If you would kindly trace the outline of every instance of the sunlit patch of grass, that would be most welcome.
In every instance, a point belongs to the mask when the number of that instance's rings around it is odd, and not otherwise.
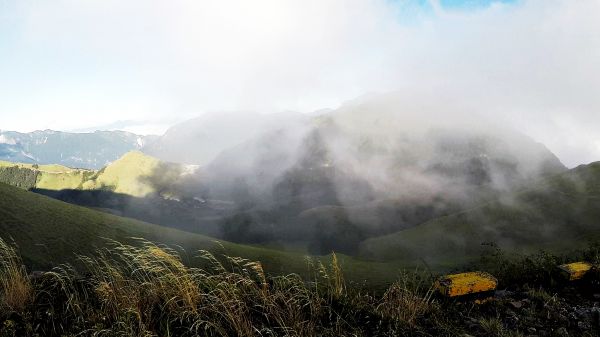
[[[416,323],[418,318],[435,310],[437,305],[433,298],[434,290],[432,283],[418,277],[420,273],[410,273],[404,272],[398,281],[392,284],[384,295],[376,310],[383,316],[390,318],[413,327]]]
[[[13,247],[11,247],[2,240],[0,240],[0,310],[5,310],[17,312],[23,312],[27,306],[33,301],[33,289],[30,281],[23,266],[21,259]]]

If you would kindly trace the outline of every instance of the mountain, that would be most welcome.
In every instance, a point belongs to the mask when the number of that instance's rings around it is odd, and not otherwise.
[[[352,255],[359,254],[364,241],[415,227],[438,218],[452,215],[510,195],[536,181],[565,172],[567,168],[545,146],[518,132],[470,115],[468,120],[446,120],[435,104],[410,105],[399,95],[374,95],[345,104],[337,109],[299,118],[296,114],[229,114],[209,115],[175,126],[163,136],[143,148],[144,153],[132,151],[98,171],[47,172],[39,169],[32,174],[14,167],[5,169],[5,176],[15,175],[15,184],[66,201],[168,226],[208,235],[239,243],[294,246],[314,254],[325,254],[333,250]],[[149,155],[157,150],[158,159]],[[182,163],[203,163],[196,166]]]
[[[200,117],[183,122],[168,129],[165,134],[154,140],[143,147],[143,152],[165,161],[187,164],[205,165],[214,159],[218,154],[227,149],[270,131],[299,126],[308,119],[305,115],[293,112],[285,112],[269,114],[261,114],[253,112],[219,112],[215,113],[209,113]]]
[[[578,249],[588,243],[600,240],[600,162],[575,168],[565,173],[542,180],[518,192],[465,211],[432,220],[411,228],[386,236],[369,239],[362,243],[360,249],[360,256],[378,260],[411,259],[421,259],[434,266],[464,263],[478,257],[488,244],[492,244],[511,252],[525,253],[540,249],[556,252]]]
[[[354,254],[363,240],[409,228],[439,217],[462,211],[511,193],[541,178],[565,172],[567,168],[545,146],[518,132],[481,120],[458,123],[441,119],[439,114],[424,107],[406,107],[394,97],[380,96],[346,104],[338,109],[313,117],[303,128],[285,128],[265,133],[224,151],[202,169],[204,189],[208,199],[234,200],[240,211],[224,221],[224,237],[235,242],[260,242],[260,239],[306,244],[312,253],[324,253],[332,249]]]
[[[126,153],[121,157],[103,168],[81,183],[81,189],[86,190],[109,190],[115,193],[125,194],[136,197],[146,197],[152,195],[171,196],[178,193],[182,185],[181,181],[194,173],[196,167],[164,162],[150,156],[146,155],[139,151],[132,151]]]
[[[91,133],[72,133],[47,130],[28,133],[22,133],[10,131],[0,131],[0,160],[15,162],[43,164],[60,164],[65,166],[92,169],[98,169],[117,159],[125,153],[129,151],[141,149],[146,143],[153,140],[156,136],[139,136],[131,133],[120,131],[98,131]]]
[[[433,269],[447,269],[476,260],[490,243],[514,252],[529,252],[542,248],[558,252],[577,248],[588,240],[600,240],[597,221],[600,216],[600,162],[565,171],[546,153],[542,152],[541,170],[535,178],[511,169],[514,184],[501,189],[492,183],[495,178],[485,179],[490,170],[460,171],[434,169],[426,170],[442,177],[457,177],[463,192],[473,196],[456,194],[456,189],[433,195],[426,193],[380,198],[377,189],[368,189],[355,184],[352,188],[374,196],[372,200],[359,200],[354,204],[336,201],[337,183],[352,184],[341,180],[347,173],[341,170],[340,177],[334,161],[328,161],[328,151],[323,151],[317,136],[311,136],[302,138],[302,147],[309,155],[299,155],[300,160],[284,171],[273,186],[282,190],[278,196],[269,200],[252,197],[252,186],[238,181],[238,199],[222,200],[193,196],[207,182],[200,179],[206,173],[194,165],[188,175],[180,173],[188,166],[163,162],[138,152],[132,152],[100,171],[73,170],[60,166],[40,166],[7,164],[6,168],[32,171],[42,175],[79,174],[85,178],[78,188],[55,191],[49,195],[78,204],[157,223],[165,226],[156,237],[145,231],[140,237],[162,239],[171,226],[191,232],[206,233],[231,241],[307,250],[318,255],[337,250],[364,259],[400,266],[409,266],[424,261]],[[453,158],[472,158],[471,154],[486,150],[484,157],[493,163],[516,157],[497,155],[511,147],[491,138],[492,150],[487,150],[480,138],[476,138],[474,153],[462,140],[449,152],[435,153],[456,153]],[[1,197],[6,203],[5,207],[18,207],[8,200],[25,205],[21,212],[36,204],[24,218],[36,215],[44,201],[26,202],[8,194]],[[26,185],[28,175],[9,172],[21,182]],[[522,144],[521,150],[526,152],[528,143],[534,150],[544,148],[533,142]],[[58,209],[53,211],[68,216],[70,211]],[[18,211],[14,210],[2,215],[6,219]],[[160,177],[159,182],[148,183],[153,176]],[[354,176],[358,182],[369,183],[360,176]],[[512,168],[524,165],[499,165]],[[188,190],[179,190],[178,186],[186,186]],[[150,189],[135,196],[117,191],[135,194]],[[121,219],[107,214],[108,219]],[[49,216],[44,213],[39,221]],[[471,173],[478,179],[469,179]]]

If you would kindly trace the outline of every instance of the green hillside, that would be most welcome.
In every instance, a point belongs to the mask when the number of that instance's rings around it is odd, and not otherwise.
[[[177,183],[185,169],[182,165],[166,163],[137,151],[131,151],[109,165],[98,171],[83,169],[75,169],[59,165],[42,165],[15,163],[0,161],[0,182],[26,189],[64,190],[68,189],[91,190],[109,190],[113,192],[138,197],[144,197],[156,192],[163,192],[168,191],[170,187],[177,187]]]
[[[106,245],[108,239],[129,243],[136,243],[135,237],[183,248],[191,266],[202,260],[194,258],[198,250],[205,249],[221,255],[239,256],[262,262],[266,271],[274,274],[296,272],[304,275],[308,270],[306,257],[300,254],[256,247],[216,241],[210,237],[194,234],[104,213],[90,209],[66,203],[4,184],[0,184],[0,237],[10,241],[10,237],[16,243],[27,264],[34,268],[46,269],[62,263],[75,261],[75,254],[92,254],[95,249]],[[372,285],[389,283],[397,276],[398,267],[392,264],[364,262],[341,256],[342,265],[347,271],[349,280],[362,283],[367,282]],[[329,258],[325,256],[321,258],[325,261]]]
[[[34,169],[41,171],[47,172],[58,173],[75,171],[78,169],[73,169],[62,165],[56,164],[41,165],[33,164],[21,163],[17,163],[6,161],[0,161],[0,167],[10,167],[17,166],[21,168]]]
[[[484,249],[486,244],[493,243],[511,252],[529,252],[540,249],[556,252],[560,252],[585,246],[589,241],[596,241],[600,239],[600,163],[595,163],[585,166],[581,166],[566,173],[545,180],[509,198],[505,198],[470,210],[424,223],[424,224],[389,235],[367,240],[361,245],[361,256],[388,261],[400,259],[421,259],[433,266],[456,265],[475,259]]]
[[[161,163],[158,159],[145,155],[138,151],[133,151],[126,154],[100,171],[93,177],[83,182],[82,189],[89,190],[108,188],[112,190],[113,192],[142,197],[154,192],[153,186],[148,183],[144,183],[143,178],[153,175]]]

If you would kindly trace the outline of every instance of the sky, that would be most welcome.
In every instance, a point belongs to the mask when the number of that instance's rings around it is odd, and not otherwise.
[[[0,129],[23,131],[42,129],[81,131],[118,128],[140,133],[161,133],[170,125],[211,111],[252,110],[266,113],[287,110],[307,112],[336,106],[367,93],[399,91],[434,100],[442,94],[454,98],[456,105],[482,114],[491,120],[511,125],[546,145],[569,167],[600,159],[600,0],[516,0],[512,1],[440,0],[214,0],[201,1],[185,0],[156,1],[152,0],[0,0]],[[439,118],[453,118],[452,114],[439,106]]]

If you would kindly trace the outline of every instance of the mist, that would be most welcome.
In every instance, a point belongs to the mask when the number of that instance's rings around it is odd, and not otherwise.
[[[162,159],[196,167],[192,179],[179,189],[180,199],[202,200],[196,230],[206,234],[210,225],[210,234],[233,242],[290,245],[307,245],[308,252],[321,254],[333,250],[354,254],[363,240],[414,227],[433,219],[497,200],[510,200],[516,191],[568,170],[555,155],[542,144],[505,123],[490,121],[485,113],[478,113],[440,94],[435,102],[427,100],[425,94],[396,92],[366,95],[343,104],[340,108],[307,115],[295,113],[267,114],[215,114],[176,126],[143,150]],[[169,175],[164,172],[155,172],[156,179]],[[454,118],[439,118],[447,112]],[[229,123],[232,118],[241,124]],[[257,126],[246,130],[242,126]]]
[[[597,1],[552,1],[532,0],[476,6],[452,7],[436,0],[425,4],[417,1],[260,1],[250,4],[243,1],[191,2],[181,0],[168,3],[132,1],[42,2],[32,1],[2,2],[0,19],[3,56],[0,85],[5,98],[0,104],[4,129],[27,131],[36,129],[87,130],[109,125],[118,120],[130,121],[125,128],[140,133],[161,133],[171,125],[213,111],[252,111],[267,113],[292,110],[305,113],[324,108],[337,108],[344,102],[370,92],[400,92],[419,101],[437,102],[441,95],[461,107],[459,115],[442,105],[436,110],[440,119],[470,119],[463,108],[482,115],[493,122],[508,124],[549,147],[569,167],[597,160],[600,156],[598,133],[600,101],[595,92],[600,78],[600,42],[597,15],[600,5]]]
[[[318,244],[310,249],[319,253],[335,247],[348,252],[367,237],[391,233],[490,200],[505,199],[524,186],[600,158],[599,117],[600,40],[597,1],[547,1],[491,2],[484,5],[454,7],[439,1],[290,1],[150,2],[133,1],[125,3],[110,0],[79,3],[69,1],[4,3],[0,24],[5,28],[7,59],[0,67],[5,75],[0,81],[7,98],[0,103],[0,111],[8,111],[2,127],[24,130],[53,128],[67,130],[121,129],[159,135],[145,139],[140,150],[161,160],[194,167],[192,177],[165,189],[172,172],[157,171],[139,182],[169,202],[188,202],[194,210],[187,219],[210,219],[210,234],[234,241],[262,241],[267,232],[272,241],[302,240]],[[175,224],[167,209],[155,208],[156,217]],[[143,200],[133,200],[125,209],[138,214]],[[209,228],[198,220],[198,231]],[[345,240],[350,246],[337,247]]]

